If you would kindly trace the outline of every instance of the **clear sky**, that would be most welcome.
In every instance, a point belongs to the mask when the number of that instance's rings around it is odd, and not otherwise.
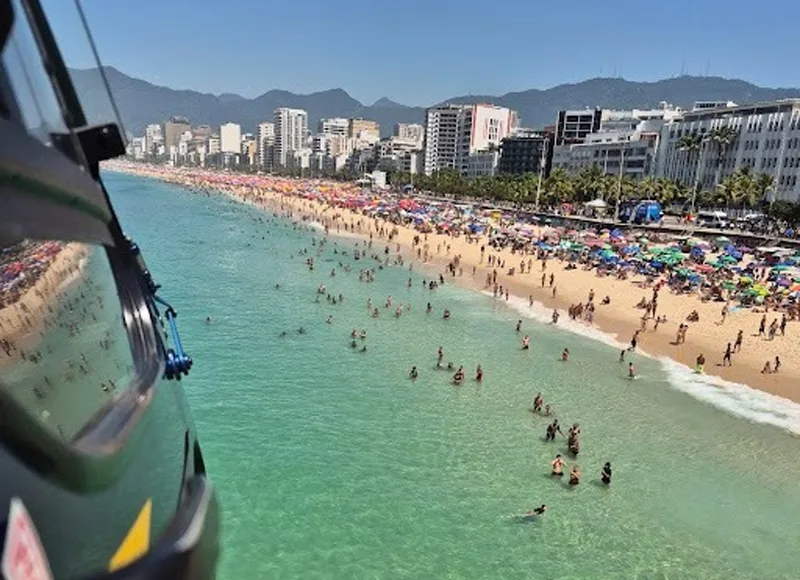
[[[620,76],[632,80],[655,80],[685,73],[742,78],[763,86],[800,86],[796,56],[800,53],[800,1],[674,0],[665,3],[642,0],[133,0],[81,0],[103,62],[131,75],[160,85],[215,93],[234,92],[250,98],[274,88],[306,93],[340,86],[367,105],[384,95],[403,104],[427,105],[463,94],[495,94],[550,86],[600,76]],[[91,66],[87,51],[77,49],[73,41],[75,19],[65,14],[72,0],[42,0],[57,27],[71,66]]]

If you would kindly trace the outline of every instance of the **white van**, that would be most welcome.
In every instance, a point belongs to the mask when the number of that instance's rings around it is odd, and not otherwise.
[[[697,213],[697,224],[702,227],[721,229],[728,227],[728,218],[726,213],[722,211],[702,211]]]

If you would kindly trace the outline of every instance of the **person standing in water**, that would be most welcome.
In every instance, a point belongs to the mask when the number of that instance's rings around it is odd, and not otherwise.
[[[602,483],[606,485],[610,485],[612,476],[612,470],[610,462],[606,462],[603,467],[601,471],[601,479]]]
[[[628,369],[628,378],[632,380],[635,379],[636,375],[635,372],[635,368],[632,362],[629,362]]]
[[[564,475],[563,471],[564,463],[561,454],[557,454],[553,461],[551,463],[552,468],[551,475],[556,477],[560,477]]]
[[[483,376],[483,371],[480,365],[478,365],[476,371],[476,381],[481,382],[482,382]]]
[[[413,366],[409,374],[409,376],[412,380],[416,380],[418,378],[418,374],[417,367],[415,366]]]
[[[580,482],[581,473],[578,466],[574,465],[570,473],[569,480],[569,486],[577,486]]]
[[[522,349],[524,350],[528,350],[529,348],[530,343],[530,339],[528,335],[525,335],[522,341]]]

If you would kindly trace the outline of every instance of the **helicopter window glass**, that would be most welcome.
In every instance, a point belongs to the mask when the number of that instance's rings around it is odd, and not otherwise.
[[[19,0],[12,0],[12,5],[15,16],[10,35],[0,57],[10,88],[15,105],[19,110],[22,122],[30,134],[44,144],[51,145],[51,133],[68,134],[59,100],[54,90],[49,77],[45,70],[39,51],[24,11]]]
[[[120,129],[120,133],[124,136],[124,128],[101,70],[102,66],[95,51],[92,37],[84,17],[84,12],[78,0],[41,0],[41,5],[47,17],[52,32],[70,76],[88,124],[99,124],[116,123]]]
[[[75,243],[24,240],[0,246],[0,395],[8,400],[30,420],[35,421],[66,442],[72,441],[81,428],[101,409],[111,404],[134,382],[135,366],[114,278],[104,247]],[[14,416],[4,419],[5,424],[14,421]]]

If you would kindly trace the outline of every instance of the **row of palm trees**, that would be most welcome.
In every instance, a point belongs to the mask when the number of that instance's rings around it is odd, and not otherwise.
[[[537,204],[541,206],[553,206],[563,203],[582,203],[600,198],[613,205],[617,199],[652,199],[658,201],[665,207],[673,205],[709,207],[750,208],[759,206],[773,184],[772,176],[764,174],[756,174],[748,167],[743,167],[726,177],[713,189],[701,190],[683,185],[665,178],[650,177],[637,181],[630,177],[606,174],[597,166],[586,168],[573,176],[558,167],[545,179],[540,180],[538,176],[532,173],[519,176],[503,175],[467,180],[456,171],[444,169],[429,176],[415,174],[413,182],[409,174],[395,173],[389,175],[390,183],[401,186],[412,182],[416,189],[435,192],[448,195]]]

